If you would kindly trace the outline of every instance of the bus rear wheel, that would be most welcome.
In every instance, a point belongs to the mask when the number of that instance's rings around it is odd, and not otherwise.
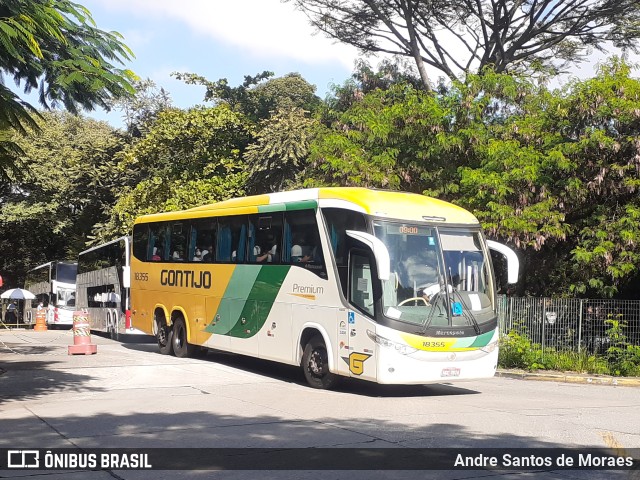
[[[306,380],[311,387],[319,389],[330,389],[337,383],[338,377],[329,371],[328,353],[324,341],[320,336],[316,335],[310,339],[305,346],[302,358],[302,368]]]
[[[188,342],[186,325],[184,319],[180,318],[175,320],[173,330],[173,349],[174,353],[177,357],[184,358],[193,356],[196,352],[196,346]]]
[[[168,355],[172,353],[172,349],[173,329],[167,325],[164,321],[158,320],[156,322],[156,336],[160,353],[164,355]]]

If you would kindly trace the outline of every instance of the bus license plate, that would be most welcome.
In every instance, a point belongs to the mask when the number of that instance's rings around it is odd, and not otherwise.
[[[451,367],[450,368],[446,368],[442,369],[441,373],[441,377],[458,377],[460,374],[460,368]]]

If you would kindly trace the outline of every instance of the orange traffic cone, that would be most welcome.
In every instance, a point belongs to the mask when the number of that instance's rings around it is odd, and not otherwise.
[[[73,323],[74,345],[68,346],[68,354],[71,355],[80,354],[89,355],[97,353],[97,345],[91,343],[89,318],[87,312],[81,311],[75,311],[73,315]]]
[[[49,329],[48,328],[46,324],[46,312],[43,310],[36,312],[36,322],[34,327],[34,331],[46,331]]]

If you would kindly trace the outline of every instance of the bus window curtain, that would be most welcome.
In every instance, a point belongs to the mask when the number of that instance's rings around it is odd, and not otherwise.
[[[195,255],[195,254],[197,235],[197,229],[194,225],[193,227],[192,225],[191,232],[188,255],[187,259],[192,261]]]
[[[291,231],[291,227],[289,223],[285,222],[284,229],[284,239],[283,237],[284,248],[282,254],[282,259],[284,263],[290,263],[291,261],[292,236]]]
[[[151,260],[154,254],[154,251],[156,246],[155,241],[156,243],[156,237],[151,229],[149,229],[148,251],[147,252],[147,260]]]
[[[218,239],[216,251],[216,259],[219,261],[230,261],[231,257],[231,245],[232,239],[231,230],[229,226],[225,225],[221,225],[219,229],[218,235]]]
[[[163,257],[163,260],[168,260],[166,259],[170,258],[172,252],[170,251],[171,247],[171,239],[170,230],[168,226],[165,228],[164,235]]]
[[[253,263],[257,262],[256,261],[255,248],[255,228],[254,224],[250,222],[249,225],[249,261]]]
[[[245,257],[246,249],[246,224],[242,224],[240,231],[240,236],[238,245],[237,256],[236,260],[240,263],[245,261],[246,255]]]

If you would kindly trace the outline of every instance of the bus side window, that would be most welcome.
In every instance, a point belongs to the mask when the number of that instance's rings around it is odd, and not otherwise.
[[[285,212],[285,219],[283,249],[283,262],[304,268],[314,272],[314,273],[322,278],[327,278],[326,267],[316,217],[314,210],[299,210]]]
[[[150,256],[148,255],[149,235],[149,228],[148,224],[138,224],[134,226],[133,233],[134,242],[133,243],[133,255],[139,260],[149,260]]]
[[[358,309],[372,317],[374,317],[375,312],[374,307],[373,277],[371,271],[371,263],[369,257],[363,254],[357,253],[353,253],[350,257],[351,268],[350,269],[351,275],[349,293],[349,301]]]
[[[187,247],[187,242],[188,222],[172,222],[170,233],[171,245],[170,249],[171,253],[171,260],[180,262],[185,260],[185,258]]]
[[[349,210],[334,208],[324,208],[322,211],[327,227],[331,246],[335,256],[337,265],[346,267],[348,259],[348,239],[346,233],[347,230],[351,230],[367,232],[366,222],[364,218],[363,214]]]
[[[274,212],[267,215],[253,215],[249,217],[248,245],[249,263],[280,263],[282,247],[281,243],[282,235],[282,213],[278,212]]]
[[[208,219],[194,220],[191,232],[191,241],[189,249],[189,259],[192,261],[212,262],[215,257],[215,253],[217,222],[216,218],[210,218]]]
[[[347,287],[348,283],[347,274],[348,250],[351,243],[348,236],[346,234],[346,230],[351,230],[367,232],[366,222],[363,214],[349,210],[336,208],[324,208],[322,211],[326,225],[327,232],[332,251],[335,257],[340,282],[343,293],[347,298]]]
[[[244,263],[246,257],[247,239],[247,215],[233,217],[223,217],[219,218],[219,224],[217,240],[216,260],[220,262],[229,262]]]
[[[164,223],[154,223],[149,225],[149,240],[147,256],[147,260],[152,261],[162,261],[168,259],[167,255],[169,244],[169,236],[167,233],[167,225]]]

